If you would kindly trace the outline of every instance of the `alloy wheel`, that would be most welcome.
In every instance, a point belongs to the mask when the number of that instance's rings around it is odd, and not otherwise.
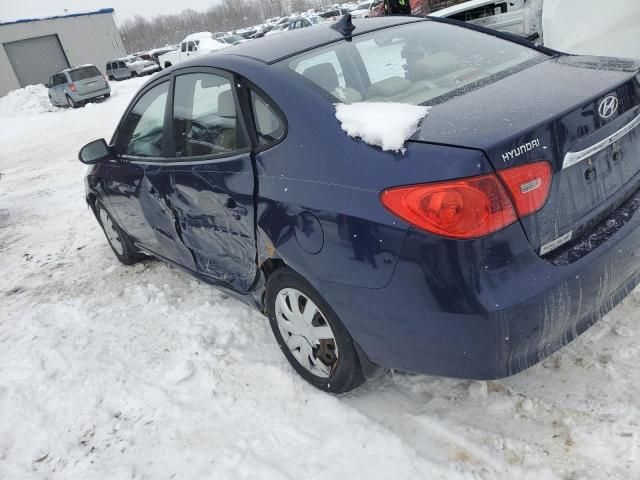
[[[275,317],[282,337],[287,347],[300,365],[312,374],[322,378],[328,378],[335,369],[338,363],[338,348],[334,333],[326,318],[314,302],[296,288],[284,288],[277,293],[275,305]]]

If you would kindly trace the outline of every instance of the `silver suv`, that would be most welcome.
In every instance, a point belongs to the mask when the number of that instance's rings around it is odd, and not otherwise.
[[[82,106],[88,101],[101,97],[106,98],[110,96],[111,89],[107,80],[94,65],[84,65],[63,70],[52,75],[47,85],[50,102],[55,106],[68,106],[74,108]]]
[[[160,70],[159,66],[156,62],[142,59],[135,56],[129,56],[124,58],[111,61],[106,64],[106,69],[107,75],[110,80],[122,80],[154,73]]]

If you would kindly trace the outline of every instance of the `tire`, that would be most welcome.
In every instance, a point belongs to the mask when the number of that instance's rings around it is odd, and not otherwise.
[[[98,221],[104,232],[108,242],[112,250],[119,261],[125,265],[131,265],[145,258],[146,256],[137,251],[131,239],[119,226],[113,219],[111,215],[106,209],[102,203],[98,200],[95,205],[95,210]]]
[[[105,100],[106,99],[110,97],[110,93],[108,93],[104,95]]]
[[[267,282],[265,298],[268,316],[272,331],[284,355],[299,375],[313,386],[328,393],[337,394],[348,392],[360,386],[366,380],[351,337],[334,311],[305,279],[287,267],[281,267],[271,274]],[[309,310],[309,314],[315,312],[311,321],[306,321],[301,318],[310,306],[315,310]],[[299,298],[297,309],[291,305],[294,298]],[[308,336],[292,334],[291,330],[301,331]]]
[[[69,95],[66,95],[67,105],[72,108],[76,109],[83,105],[82,104],[74,101]]]
[[[114,81],[117,79],[112,75],[111,75],[108,77],[109,81]]]
[[[138,77],[138,73],[136,72],[131,72],[131,77],[129,78],[136,78]]]
[[[169,62],[166,62],[164,66],[165,69],[169,68],[173,65]]]

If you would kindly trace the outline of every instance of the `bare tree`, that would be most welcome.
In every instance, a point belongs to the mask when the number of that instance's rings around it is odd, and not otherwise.
[[[204,11],[198,11],[191,9],[184,10],[181,14],[156,16],[150,19],[138,16],[125,20],[120,27],[120,32],[126,52],[136,52],[178,43],[188,34],[201,31],[223,32],[236,30],[245,27],[262,23],[265,19],[289,14],[293,11],[302,12],[318,4],[318,0],[223,0]]]

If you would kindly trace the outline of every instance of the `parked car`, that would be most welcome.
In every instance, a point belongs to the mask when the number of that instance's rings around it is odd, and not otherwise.
[[[118,59],[107,62],[106,66],[106,70],[109,80],[122,80],[140,76],[149,75],[156,72],[160,69],[158,65],[154,61],[144,60],[134,56],[130,56],[120,59]]]
[[[230,34],[225,34],[215,39],[221,42],[223,42],[229,45],[233,45],[245,42],[248,41],[243,37],[238,35]]]
[[[382,0],[374,0],[360,3],[352,10],[349,13],[353,16],[351,17],[360,19],[364,18],[368,18],[369,16],[373,16],[372,13],[377,7],[382,5]]]
[[[52,75],[47,83],[48,95],[50,102],[55,106],[65,106],[76,108],[83,106],[86,102],[100,98],[109,98],[111,90],[107,80],[94,65],[83,65],[63,70]]]
[[[158,57],[159,63],[162,69],[166,69],[183,61],[229,47],[229,44],[214,38],[212,32],[199,32],[187,36],[181,43],[180,49],[163,54]]]
[[[460,2],[447,8],[433,11],[430,15],[442,18],[450,18],[456,20],[468,22],[478,25],[518,35],[540,44],[544,44],[542,15],[543,11],[543,0],[531,0],[525,1],[521,0],[510,2],[503,2],[492,0],[473,0]],[[412,9],[424,9],[421,5],[425,0],[413,0]]]
[[[321,17],[313,16],[315,17],[300,17],[291,19],[288,25],[287,30],[292,30],[296,29],[305,28],[324,22],[324,19],[321,19]]]
[[[337,8],[329,10],[319,13],[318,16],[326,20],[334,20],[341,16],[346,14],[350,11],[345,8]]]
[[[443,19],[392,16],[323,25],[236,46],[157,76],[135,95],[109,143],[97,139],[79,151],[80,160],[91,165],[86,177],[86,198],[119,261],[129,265],[147,254],[177,266],[265,313],[284,355],[299,375],[327,392],[347,392],[384,367],[466,379],[493,379],[512,375],[536,363],[577,337],[640,282],[640,63],[628,60],[568,55],[540,47],[513,36]],[[361,101],[430,105],[429,114],[405,143],[403,153],[388,152],[347,135],[336,117],[336,103],[358,108]]]

